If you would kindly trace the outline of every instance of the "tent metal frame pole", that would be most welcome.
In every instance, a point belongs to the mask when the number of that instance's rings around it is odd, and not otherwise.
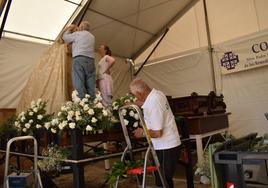
[[[55,40],[44,38],[31,35],[20,33],[11,31],[3,30],[4,33],[8,33],[22,36],[36,39],[45,41],[50,42],[55,42]]]
[[[139,68],[135,74],[134,72],[134,76],[137,76],[141,70],[148,61],[151,56],[159,45],[168,32],[169,30],[169,28],[166,28],[166,29],[162,36],[157,43],[153,49],[147,57],[143,63]]]
[[[117,22],[132,28],[145,33],[154,36],[152,35],[156,35],[154,33],[147,31],[134,25],[129,24],[120,20],[110,16],[98,11],[91,8],[89,8],[88,11],[90,11],[94,13],[98,14],[102,16]]]
[[[131,59],[135,60],[138,56],[144,52],[145,50],[146,49],[152,44],[165,32],[166,28],[169,28],[179,19],[191,8],[200,0],[192,0],[191,3],[187,4],[183,9],[183,10],[179,12],[165,25],[149,40],[136,52],[131,56]]]
[[[9,11],[11,6],[12,0],[7,0],[6,8],[2,22],[0,29],[0,39],[1,41],[3,30],[4,32],[4,28],[8,15]]]
[[[91,4],[93,0],[89,0],[87,3],[87,4],[85,8],[81,17],[78,22],[78,25],[81,23],[85,16],[87,11],[89,8],[89,7]]]
[[[65,1],[72,4],[77,5],[77,7],[76,9],[73,13],[69,18],[65,25],[63,27],[61,31],[56,38],[56,40],[59,38],[61,38],[65,28],[71,21],[72,20],[72,24],[75,23],[78,18],[80,14],[80,11],[78,14],[73,20],[72,19],[76,13],[79,8],[82,4],[82,0],[80,4],[73,2],[69,0],[63,0]],[[85,10],[87,10],[87,9],[91,3],[93,1],[91,0],[87,0],[87,3],[86,1],[85,6],[87,6]],[[81,22],[79,19],[79,23],[78,26]],[[84,13],[83,14],[84,16]]]
[[[79,6],[81,5],[70,0],[63,0],[67,2],[75,5]]]
[[[213,49],[211,39],[211,37],[209,23],[207,9],[206,0],[203,0],[204,9],[205,19],[206,31],[207,35],[208,47],[209,58],[211,67],[212,81],[213,86],[213,90],[215,93],[217,89],[216,84],[216,80],[214,64],[213,57]]]
[[[69,18],[68,20],[62,28],[61,32],[60,32],[56,38],[57,41],[57,39],[62,37],[63,33],[65,30],[64,30],[66,26],[70,23],[70,21],[74,16],[81,5],[81,3],[79,4],[76,3],[68,0],[63,0],[65,1],[72,4],[77,5],[77,8],[76,9]],[[75,19],[74,19],[72,23],[73,23]]]

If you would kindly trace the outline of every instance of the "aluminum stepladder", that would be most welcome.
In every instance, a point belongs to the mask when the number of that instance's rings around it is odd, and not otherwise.
[[[148,143],[148,147],[146,151],[144,162],[143,172],[142,187],[142,188],[146,188],[146,177],[148,161],[151,153],[154,164],[155,165],[162,183],[163,187],[163,188],[167,188],[167,184],[161,170],[160,164],[157,156],[155,151],[153,147],[152,141],[150,136],[146,125],[144,120],[143,115],[140,109],[137,105],[131,104],[129,104],[124,106],[119,109],[119,115],[122,128],[126,142],[127,145],[122,155],[121,160],[122,161],[126,160],[125,159],[126,154],[129,153],[130,155],[131,160],[133,160],[132,150],[132,146],[130,138],[128,133],[127,126],[125,123],[124,118],[122,112],[123,109],[131,109],[137,112],[138,115],[140,120],[140,124],[142,125],[143,130],[145,134],[146,140]],[[117,188],[118,186],[119,181],[119,177],[117,177],[117,180],[115,186]],[[139,183],[138,176],[137,178],[137,182]]]
[[[14,141],[29,140],[33,140],[34,144],[34,162],[33,166],[34,166],[33,172],[34,178],[35,187],[38,188],[43,188],[43,187],[39,171],[37,166],[37,162],[38,150],[37,143],[36,139],[32,136],[21,136],[19,137],[15,137],[9,140],[7,144],[6,153],[5,166],[4,179],[4,183],[3,187],[5,188],[9,188],[8,173],[9,165],[10,149],[11,145]]]

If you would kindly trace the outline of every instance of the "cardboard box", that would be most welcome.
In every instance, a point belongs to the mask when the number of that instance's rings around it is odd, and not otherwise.
[[[8,176],[9,187],[12,188],[20,188],[33,187],[32,185],[34,184],[33,177],[32,173],[22,173],[18,174],[14,172],[9,175]]]

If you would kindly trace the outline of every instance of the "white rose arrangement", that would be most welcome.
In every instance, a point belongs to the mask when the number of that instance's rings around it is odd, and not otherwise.
[[[29,108],[19,114],[16,119],[14,123],[14,127],[17,131],[19,135],[33,135],[36,129],[37,130],[46,127],[49,122],[51,121],[52,115],[46,113],[46,109],[47,102],[42,100],[43,99],[39,99],[36,101],[32,101]]]
[[[32,101],[30,107],[23,112],[18,115],[14,124],[15,129],[19,132],[20,135],[33,135],[34,132],[39,129],[45,129],[52,133],[56,134],[62,131],[67,130],[79,129],[83,131],[97,131],[101,129],[108,129],[112,127],[115,123],[119,123],[118,109],[123,106],[127,103],[133,103],[137,100],[135,97],[128,95],[124,97],[119,98],[113,103],[112,112],[110,108],[105,108],[102,103],[102,98],[100,92],[97,93],[94,101],[87,93],[84,99],[79,99],[77,91],[73,91],[72,96],[72,101],[67,102],[62,105],[59,112],[55,113],[57,115],[53,117],[52,114],[47,114],[45,109],[47,102],[40,99],[36,101]],[[138,114],[132,110],[128,109],[123,111],[123,113],[125,120],[125,124],[134,129],[140,126],[139,122],[140,122]]]
[[[101,129],[106,129],[111,128],[112,124],[111,120],[112,114],[109,109],[104,107],[101,102],[102,100],[101,95],[98,91],[94,100],[91,100],[90,95],[85,95],[85,98],[79,99],[77,91],[73,91],[72,96],[72,101],[68,101],[63,106],[62,104],[60,112],[57,113],[57,117],[52,120],[51,123],[46,125],[45,127],[52,132],[57,133],[61,131],[66,130],[79,129],[83,131],[95,131]]]
[[[136,128],[141,127],[140,124],[140,120],[138,114],[132,109],[124,109],[122,110],[122,114],[124,117],[124,122],[127,127],[131,130],[135,130]],[[135,103],[136,99],[137,100],[134,96],[128,95],[125,96],[120,98],[119,98],[114,102],[113,103],[113,111],[114,119],[116,119],[119,123],[119,116],[118,112],[119,108],[120,108],[125,105],[129,103]]]

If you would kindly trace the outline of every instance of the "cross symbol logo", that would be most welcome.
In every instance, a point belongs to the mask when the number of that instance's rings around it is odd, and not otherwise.
[[[233,52],[228,52],[224,53],[224,54],[221,60],[221,66],[225,67],[228,70],[235,69],[235,66],[239,63],[239,59],[237,54],[236,56]]]

